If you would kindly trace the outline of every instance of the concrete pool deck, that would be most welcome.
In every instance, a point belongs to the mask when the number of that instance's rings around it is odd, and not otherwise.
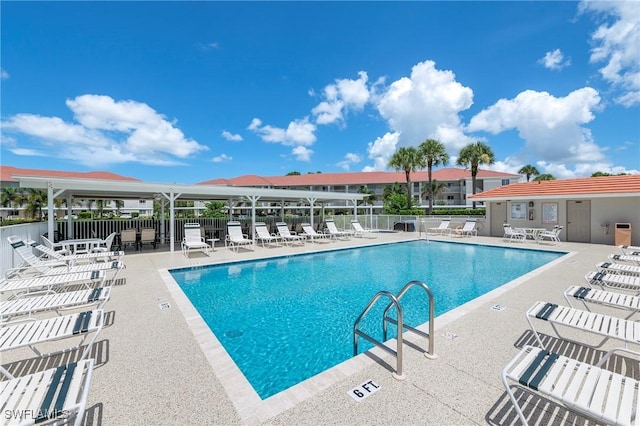
[[[175,253],[147,250],[142,253],[128,252],[124,259],[127,265],[113,289],[111,299],[105,307],[108,322],[90,351],[96,362],[84,424],[98,425],[201,424],[221,425],[240,424],[425,424],[429,425],[474,424],[520,424],[504,389],[499,374],[523,344],[535,342],[524,314],[537,299],[566,305],[562,292],[570,285],[585,285],[584,275],[618,248],[611,246],[563,242],[559,247],[532,243],[503,243],[501,239],[485,237],[459,238],[441,237],[445,241],[498,245],[521,248],[559,250],[569,254],[435,319],[435,351],[438,357],[433,360],[425,358],[426,339],[414,339],[408,335],[404,351],[404,381],[394,380],[395,359],[378,349],[345,362],[288,390],[261,402],[247,386],[213,336],[183,295],[167,279],[167,269],[257,258],[359,245],[416,239],[416,233],[385,234],[375,239],[354,238],[350,241],[326,244],[308,243],[303,247],[256,248],[255,252],[242,250],[238,253],[219,247],[209,257],[196,252],[187,260],[178,249]],[[2,353],[2,365],[17,376],[67,362],[78,356],[77,351],[39,359],[26,349]],[[524,409],[532,424],[583,424],[585,420],[546,400],[534,398]],[[603,352],[549,337],[547,341],[554,350],[592,360]],[[370,379],[381,387],[379,391],[358,403],[347,392]],[[630,369],[632,376],[640,375],[638,361],[615,356],[616,368]],[[581,341],[594,342],[592,336],[576,332],[567,334]],[[70,346],[73,342],[59,341],[48,345],[52,350]],[[621,316],[619,311],[597,308],[598,312]],[[520,389],[516,395],[524,398],[529,394]],[[490,309],[496,304],[506,308],[500,310]],[[614,342],[608,342],[603,349],[615,346]],[[541,323],[539,331],[550,333]]]

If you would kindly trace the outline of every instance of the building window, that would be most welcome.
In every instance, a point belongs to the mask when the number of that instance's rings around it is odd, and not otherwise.
[[[508,179],[502,179],[501,181],[501,185],[504,186],[509,184],[510,182],[510,180]]]

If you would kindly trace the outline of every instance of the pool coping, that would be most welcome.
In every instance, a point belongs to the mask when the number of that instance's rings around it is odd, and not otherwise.
[[[170,294],[181,312],[203,353],[226,392],[242,422],[246,424],[259,424],[293,407],[297,404],[315,396],[327,388],[361,371],[366,367],[382,362],[394,369],[396,364],[392,356],[379,348],[375,347],[305,380],[266,399],[262,400],[204,320],[173,278],[169,269],[160,269],[158,271]],[[577,252],[561,250],[521,247],[509,247],[515,249],[563,253],[558,258],[437,317],[433,328],[439,332],[447,325],[545,271],[575,256]],[[349,250],[354,247],[345,247],[320,250],[299,254],[267,256],[250,260],[226,261],[205,265],[212,266],[279,258],[286,258],[329,251]],[[507,248],[505,246],[467,241],[445,241],[447,242]],[[421,339],[412,334],[404,332],[403,340],[415,343]],[[413,240],[394,242],[373,243],[360,246],[358,248],[399,243]],[[415,328],[428,333],[428,322]],[[394,338],[386,343],[387,347],[394,348],[396,343]],[[176,270],[200,266],[195,265],[184,268],[170,268]]]

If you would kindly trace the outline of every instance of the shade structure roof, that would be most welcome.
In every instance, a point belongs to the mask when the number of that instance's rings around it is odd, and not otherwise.
[[[64,191],[64,195],[71,195],[75,197],[112,199],[127,198],[149,199],[168,194],[180,195],[176,197],[185,200],[222,200],[255,197],[262,201],[307,201],[312,199],[316,202],[343,201],[362,200],[367,194],[278,189],[216,185],[198,185],[153,183],[138,181],[129,181],[106,179],[67,178],[36,176],[13,175],[21,187],[47,189],[50,185],[56,191]]]

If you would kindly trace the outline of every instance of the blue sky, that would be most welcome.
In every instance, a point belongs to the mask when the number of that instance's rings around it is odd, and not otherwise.
[[[77,171],[105,170],[149,181],[188,183],[247,174],[282,175],[294,170],[303,173],[384,170],[391,154],[400,146],[416,145],[430,137],[444,142],[453,163],[463,145],[479,140],[489,144],[497,157],[492,169],[514,173],[526,163],[559,178],[587,176],[596,171],[640,173],[640,7],[634,2],[81,2],[1,2],[1,109],[2,165]]]

